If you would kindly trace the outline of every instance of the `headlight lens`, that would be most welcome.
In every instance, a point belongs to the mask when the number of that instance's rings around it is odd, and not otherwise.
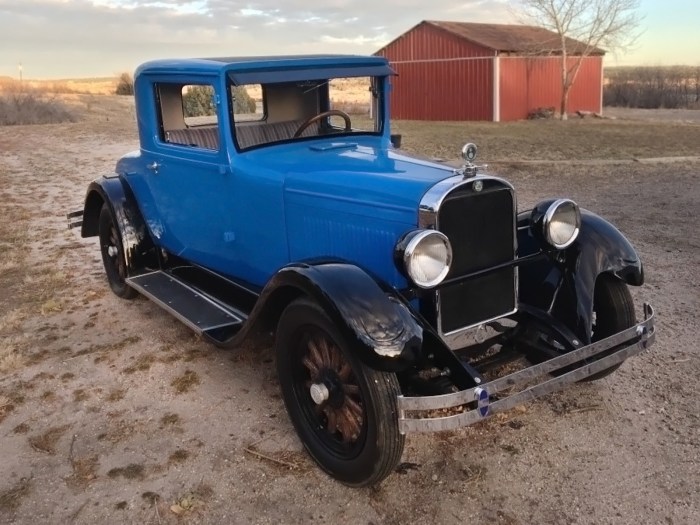
[[[418,286],[422,288],[431,288],[441,283],[449,272],[452,259],[452,248],[446,236],[438,231],[430,230],[422,230],[409,235],[403,255],[404,267],[409,278]]]
[[[581,217],[578,205],[574,202],[568,199],[561,199],[552,203],[545,213],[543,224],[546,241],[555,248],[559,249],[563,249],[572,244],[577,237],[580,230],[581,222]]]

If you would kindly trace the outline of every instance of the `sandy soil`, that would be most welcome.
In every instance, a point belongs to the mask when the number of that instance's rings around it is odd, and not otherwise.
[[[118,156],[137,147],[132,108],[126,101],[112,99],[85,107],[86,121],[71,125],[0,128],[0,194],[3,218],[0,228],[0,465],[0,523],[280,523],[323,522],[376,524],[413,523],[597,524],[612,523],[687,524],[700,522],[700,404],[696,380],[700,375],[697,338],[700,321],[700,242],[697,232],[700,164],[510,167],[501,172],[516,184],[522,209],[544,196],[567,195],[614,221],[638,248],[646,265],[647,285],[632,291],[639,307],[645,300],[657,307],[659,332],[654,349],[625,363],[615,375],[595,383],[576,386],[470,428],[448,433],[409,436],[401,468],[376,489],[351,490],[320,473],[303,451],[287,417],[278,390],[269,344],[225,352],[196,339],[190,331],[145,299],[124,302],[109,293],[95,241],[66,230],[64,213],[80,207],[87,183],[100,172],[110,170]]]

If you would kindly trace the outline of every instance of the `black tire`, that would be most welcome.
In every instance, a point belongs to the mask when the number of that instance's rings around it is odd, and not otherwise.
[[[319,305],[307,299],[300,299],[291,303],[283,312],[278,325],[275,344],[278,374],[284,401],[291,420],[306,450],[322,469],[336,479],[349,486],[358,487],[378,484],[395,469],[403,452],[405,437],[399,433],[397,403],[400,387],[395,374],[376,371],[362,364],[354,355],[351,343],[342,334]],[[311,384],[325,389],[326,399],[317,404],[311,396]]]
[[[626,329],[636,324],[635,310],[633,300],[629,291],[627,284],[611,275],[603,274],[597,278],[594,294],[594,322],[592,332],[592,342],[596,342]],[[583,381],[593,381],[608,376],[620,367],[621,363],[585,378]]]
[[[125,281],[127,273],[123,247],[120,235],[111,211],[107,203],[104,203],[100,211],[98,228],[102,260],[110,287],[115,294],[121,298],[126,299],[134,299],[138,294],[136,290],[127,285]]]

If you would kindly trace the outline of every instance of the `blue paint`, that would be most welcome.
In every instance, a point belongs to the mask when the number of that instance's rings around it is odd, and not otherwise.
[[[165,249],[191,261],[261,287],[282,267],[292,262],[321,257],[346,260],[368,270],[396,288],[407,284],[393,262],[393,248],[400,236],[418,225],[418,206],[422,195],[436,182],[452,175],[452,169],[401,154],[391,148],[388,113],[387,76],[393,73],[383,57],[306,56],[254,59],[159,60],[142,65],[135,76],[136,101],[141,147],[140,154],[123,157],[116,167],[132,188],[154,240]],[[327,75],[367,77],[378,73],[382,121],[379,132],[337,134],[278,143],[240,152],[235,148],[231,132],[227,92],[230,78],[252,81],[288,80],[292,70],[295,77],[317,80]],[[212,84],[216,92],[220,150],[216,151],[172,145],[161,141],[155,90],[156,83]],[[160,166],[155,173],[145,167],[154,162]]]

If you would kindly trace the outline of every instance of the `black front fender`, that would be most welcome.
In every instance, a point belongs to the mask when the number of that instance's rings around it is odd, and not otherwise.
[[[121,237],[128,274],[132,275],[145,267],[158,265],[153,243],[133,193],[127,182],[120,176],[114,174],[98,178],[89,185],[85,199],[81,237],[89,237],[99,235],[99,215],[103,204],[107,203],[111,210]]]
[[[265,287],[250,317],[251,320],[264,320],[268,326],[275,325],[283,309],[294,299],[302,295],[310,297],[320,304],[336,324],[354,344],[359,357],[366,365],[378,370],[398,373],[420,360],[423,337],[423,329],[410,310],[390,287],[381,284],[357,266],[344,262],[324,262],[320,263],[300,263],[286,266],[274,275]]]
[[[582,224],[577,240],[565,250],[564,255],[559,262],[555,257],[541,258],[520,268],[519,298],[522,303],[548,311],[571,330],[586,344],[590,343],[593,308],[593,296],[597,278],[602,274],[610,274],[631,285],[640,286],[644,281],[642,264],[639,256],[632,245],[620,231],[597,214],[581,209]],[[541,248],[529,231],[527,213],[522,213],[518,219],[519,233],[518,237],[520,256],[535,252]]]

